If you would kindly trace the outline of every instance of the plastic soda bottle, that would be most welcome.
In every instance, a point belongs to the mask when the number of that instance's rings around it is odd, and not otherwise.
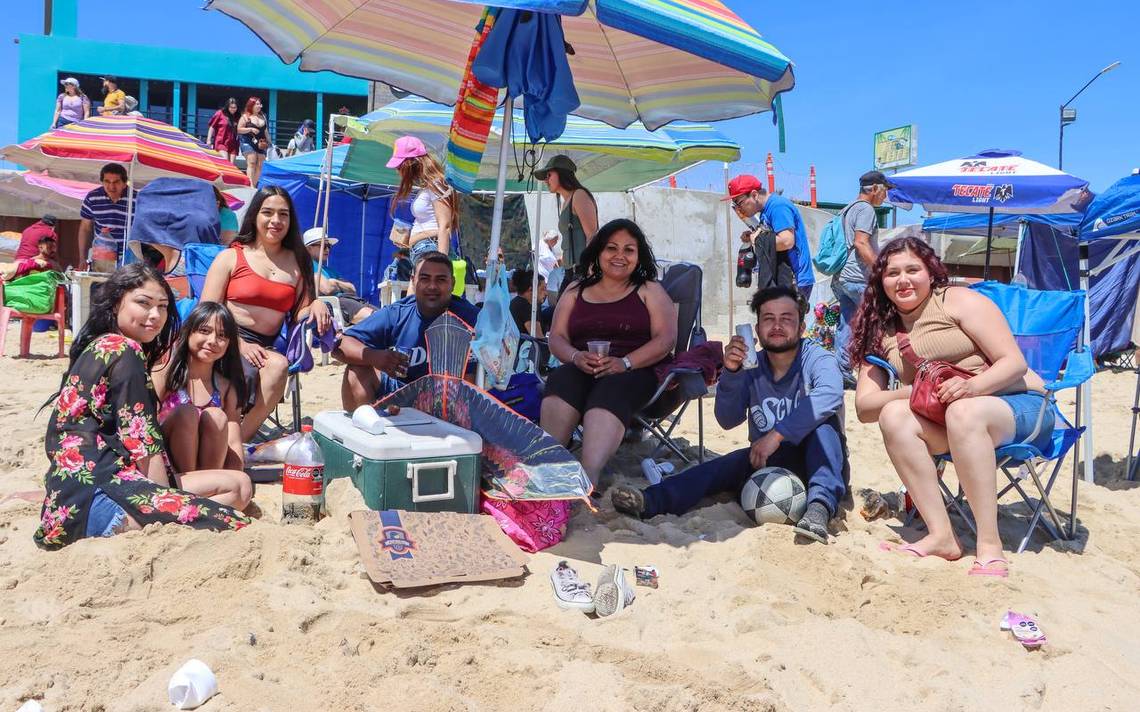
[[[323,485],[324,481],[324,461],[322,453],[312,434],[312,425],[303,425],[301,435],[289,449],[286,455],[283,470],[282,507],[282,521],[286,523],[314,523],[320,519],[324,501]]]

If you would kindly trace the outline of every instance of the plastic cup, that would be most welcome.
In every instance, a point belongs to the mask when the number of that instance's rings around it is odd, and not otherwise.
[[[589,354],[602,357],[608,357],[610,350],[610,341],[588,341],[587,344]]]
[[[217,680],[211,669],[202,661],[192,658],[176,671],[170,680],[168,687],[169,702],[179,709],[193,709],[202,705],[218,691]]]

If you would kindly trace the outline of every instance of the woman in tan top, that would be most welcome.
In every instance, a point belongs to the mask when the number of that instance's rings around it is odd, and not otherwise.
[[[996,469],[995,447],[1028,439],[1039,446],[1049,442],[1054,424],[1051,408],[1038,428],[1038,418],[1044,402],[1044,383],[1027,365],[1002,313],[987,297],[964,287],[949,287],[946,268],[926,242],[912,237],[890,242],[878,256],[855,321],[851,345],[851,364],[860,364],[855,401],[860,422],[879,422],[887,452],[928,528],[928,535],[913,544],[889,548],[918,557],[933,555],[953,561],[964,552],[953,531],[937,482],[938,475],[931,456],[949,452],[977,524],[976,557],[970,575],[1007,576],[1008,570],[997,526]],[[946,407],[945,427],[913,413],[908,405],[915,369],[901,357],[896,334],[905,331],[918,358],[947,361],[975,374],[971,379],[953,378],[943,383],[938,395]],[[888,360],[904,385],[888,391],[886,373],[864,361],[872,355]]]

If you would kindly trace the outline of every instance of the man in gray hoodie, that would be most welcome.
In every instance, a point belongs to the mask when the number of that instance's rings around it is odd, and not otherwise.
[[[696,506],[704,497],[722,491],[738,491],[755,470],[765,467],[784,467],[799,476],[807,486],[808,508],[796,527],[797,534],[825,544],[829,537],[827,525],[847,491],[849,476],[843,423],[843,388],[841,372],[835,355],[813,342],[802,340],[806,305],[796,291],[786,287],[771,287],[755,293],[750,306],[757,316],[756,329],[763,351],[757,354],[757,368],[742,368],[747,354],[744,340],[734,335],[725,351],[724,369],[717,386],[715,414],[719,424],[728,430],[748,419],[750,446],[696,466],[644,490],[623,486],[615,487],[611,498],[616,510],[642,519],[661,514],[681,515]]]

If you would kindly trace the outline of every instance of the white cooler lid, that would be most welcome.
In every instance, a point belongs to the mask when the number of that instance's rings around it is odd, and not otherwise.
[[[318,413],[313,420],[314,431],[329,439],[341,442],[351,451],[366,458],[376,460],[396,460],[434,458],[480,454],[482,450],[482,439],[478,434],[412,408],[403,408],[399,414],[394,416],[382,415],[381,420],[386,427],[382,435],[373,435],[354,426],[350,414],[344,411],[326,411]]]

